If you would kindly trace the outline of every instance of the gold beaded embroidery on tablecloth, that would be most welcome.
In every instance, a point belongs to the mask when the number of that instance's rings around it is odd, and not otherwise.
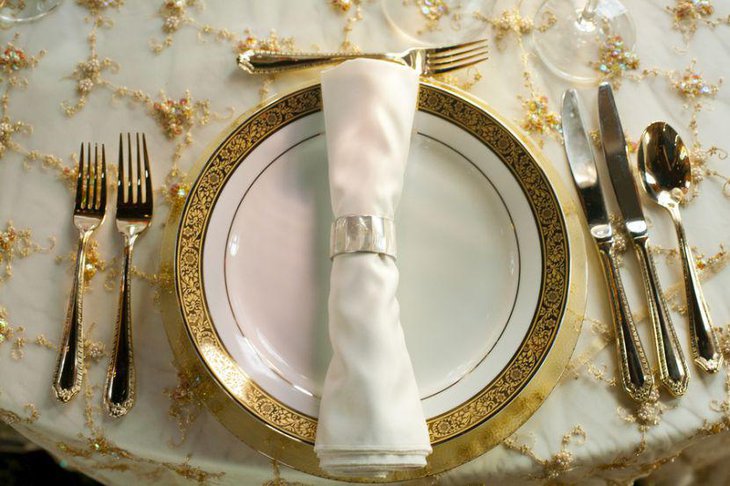
[[[192,130],[209,122],[230,117],[234,110],[221,107],[221,116],[212,111],[211,100],[194,98],[190,92],[153,95],[111,82],[115,73],[123,68],[119,63],[97,52],[97,29],[113,29],[115,12],[127,7],[122,0],[76,0],[87,11],[89,56],[69,67],[68,77],[76,82],[62,109],[71,117],[83,109],[89,96],[96,96],[105,89],[112,99],[126,99],[157,121],[161,131],[176,148],[163,184],[157,188],[158,202],[179,209],[190,188],[183,182],[186,174],[177,164],[193,142]],[[719,182],[726,196],[730,196],[730,179],[715,167],[728,153],[722,148],[701,144],[698,115],[722,87],[722,79],[706,80],[695,60],[682,71],[642,67],[638,55],[624,46],[620,38],[610,38],[593,67],[618,88],[623,83],[651,83],[654,78],[665,79],[690,115],[691,151],[696,166],[693,172],[694,192],[687,205],[700,194],[703,180]],[[44,51],[29,55],[23,47],[23,38],[16,35],[0,49],[0,82],[3,91],[0,100],[0,161],[4,163],[8,153],[18,153],[28,169],[54,170],[60,182],[73,189],[76,177],[75,154],[66,158],[32,149],[32,125],[13,117],[8,106],[13,90],[25,88],[32,80],[32,71],[42,60]],[[516,44],[523,78],[523,91],[516,94],[515,103],[522,107],[522,116],[514,120],[540,143],[550,139],[561,141],[560,122],[555,103],[541,90],[532,59],[523,39],[534,29],[550,29],[555,19],[547,17],[537,26],[521,10],[521,4],[492,16],[476,14],[491,29],[494,45],[500,50]],[[223,473],[209,473],[190,464],[191,458],[179,463],[157,462],[135,455],[106,438],[95,417],[100,416],[98,385],[87,384],[84,394],[87,432],[77,441],[58,442],[56,452],[79,467],[134,471],[142,479],[162,479],[166,473],[203,484],[219,479]],[[230,44],[233,52],[254,48],[282,51],[296,51],[294,37],[281,37],[274,30],[266,30],[269,36],[258,36],[251,30],[235,31],[197,21],[196,16],[205,7],[201,0],[161,0],[157,18],[164,40],[150,40],[151,51],[159,56],[174,46],[174,36],[184,28],[196,30],[202,46],[207,39]],[[674,458],[676,453],[643,463],[647,433],[672,409],[657,396],[633,409],[617,408],[617,415],[628,424],[636,425],[642,439],[632,453],[590,470],[591,475],[631,466],[645,473]],[[542,472],[530,477],[554,481],[576,467],[574,449],[589,438],[578,424],[560,440],[557,452],[545,459],[513,437],[504,442],[508,448],[531,459]],[[720,16],[709,0],[680,0],[666,7],[668,24],[681,33],[687,47],[699,28],[728,28],[730,17]],[[597,345],[574,357],[567,376],[576,379],[585,375],[616,390],[615,373],[610,366],[594,365],[591,358],[612,341],[612,329],[606,324],[587,317],[587,330],[595,335]],[[46,245],[36,243],[30,230],[18,230],[10,221],[0,235],[0,263],[5,264],[0,284],[12,282],[12,264],[21,259],[55,250],[53,237]],[[180,428],[180,436],[168,439],[177,447],[203,411],[189,377],[179,376],[177,384],[163,390],[170,400],[169,417]],[[350,34],[376,16],[370,15],[371,1],[322,0],[341,27],[340,50],[359,51]],[[28,349],[54,352],[55,344],[43,334],[28,339],[26,326],[12,325],[6,308],[0,307],[0,345],[11,341],[11,356],[18,361]],[[726,396],[709,404],[719,418],[705,423],[696,433],[698,437],[730,431],[730,378],[726,378]],[[133,277],[151,286],[155,294],[172,291],[171,269],[133,268]],[[702,280],[709,278],[726,267],[729,256],[722,243],[709,257],[695,248]],[[93,248],[86,271],[89,279],[106,271],[108,291],[116,291],[119,261],[105,262]],[[26,403],[24,412],[0,410],[0,419],[20,427],[32,437],[34,429],[26,427],[39,421],[40,413],[35,405]],[[457,9],[444,12],[438,1],[426,2],[412,1],[414,7],[424,8],[436,23],[448,18],[454,23],[468,13]],[[482,80],[482,74],[476,68],[465,74],[442,76],[440,80],[470,89]],[[86,341],[88,367],[104,362],[104,343],[92,339],[92,329]],[[673,308],[681,311],[682,287],[679,281],[665,290]],[[730,359],[730,341],[726,325],[721,327],[721,342],[726,359]],[[651,251],[666,257],[668,262],[677,259],[676,250],[656,247]],[[261,80],[261,96],[271,93],[276,78],[268,77]],[[282,479],[278,463],[273,463],[274,484],[291,484]],[[57,261],[72,266],[74,255],[56,255]],[[644,310],[635,316],[639,320],[647,318]],[[42,436],[35,439],[50,446]]]

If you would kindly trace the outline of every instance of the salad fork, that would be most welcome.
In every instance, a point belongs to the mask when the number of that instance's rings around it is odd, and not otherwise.
[[[85,280],[84,273],[87,245],[92,233],[104,222],[106,206],[106,166],[104,145],[101,146],[101,160],[99,160],[98,145],[94,144],[94,160],[92,165],[91,158],[91,143],[87,144],[86,154],[82,142],[80,152],[77,179],[73,222],[79,233],[79,237],[74,278],[63,335],[59,347],[59,353],[52,387],[56,398],[62,402],[68,402],[80,391],[84,373],[83,295]]]
[[[140,134],[136,133],[136,179],[133,172],[131,135],[127,132],[127,167],[125,171],[123,134],[119,140],[119,166],[118,170],[116,223],[118,231],[124,236],[124,260],[121,281],[118,316],[116,326],[114,348],[109,365],[105,384],[104,401],[108,413],[113,417],[120,417],[128,413],[134,405],[136,397],[136,377],[133,350],[131,304],[131,276],[132,254],[136,240],[149,226],[153,211],[153,195],[146,141],[146,136],[142,134],[142,149],[140,149]]]
[[[488,51],[486,39],[436,48],[412,48],[400,53],[286,53],[261,50],[248,50],[237,57],[239,67],[250,74],[269,74],[339,63],[348,59],[363,58],[390,61],[406,65],[414,69],[421,75],[430,76],[468,67],[486,60]]]

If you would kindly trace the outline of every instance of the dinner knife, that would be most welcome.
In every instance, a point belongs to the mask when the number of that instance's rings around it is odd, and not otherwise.
[[[606,162],[615,193],[624,221],[628,233],[633,242],[641,268],[644,286],[649,307],[659,365],[660,379],[672,395],[681,397],[686,391],[689,378],[689,371],[664,299],[653,259],[649,251],[649,241],[647,224],[641,206],[634,177],[629,163],[627,147],[611,87],[609,83],[603,83],[599,86],[598,97],[598,105],[601,139]]]
[[[586,133],[581,114],[582,110],[577,93],[574,89],[568,89],[563,96],[561,118],[566,152],[570,168],[585,215],[589,230],[598,250],[607,285],[616,339],[616,349],[623,388],[632,399],[640,402],[648,399],[654,385],[654,379],[641,343],[629,308],[615,254],[613,231],[608,215],[597,169],[591,141]]]

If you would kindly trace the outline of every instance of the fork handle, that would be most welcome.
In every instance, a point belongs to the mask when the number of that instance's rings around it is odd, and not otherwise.
[[[136,377],[134,361],[132,331],[131,298],[131,276],[132,254],[136,235],[125,237],[124,260],[121,282],[118,315],[116,326],[114,348],[109,365],[105,385],[104,402],[110,417],[120,417],[127,414],[135,404],[136,392]]]
[[[237,57],[238,65],[245,71],[252,74],[270,74],[303,69],[339,63],[349,59],[364,58],[397,62],[401,64],[405,64],[404,60],[396,55],[390,54],[364,53],[304,53],[300,54],[288,53],[277,53],[269,51],[248,50]]]
[[[87,244],[91,235],[91,231],[80,231],[77,251],[75,272],[63,334],[59,347],[59,353],[52,387],[55,397],[62,402],[67,402],[77,395],[81,388],[84,371],[83,313],[84,273]]]

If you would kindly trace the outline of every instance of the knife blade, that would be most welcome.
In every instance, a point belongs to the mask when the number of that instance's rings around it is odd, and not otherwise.
[[[566,91],[564,95],[561,115],[565,148],[573,178],[579,194],[589,228],[593,237],[605,239],[612,237],[612,230],[601,188],[591,141],[585,131],[581,115],[580,101],[575,90],[571,89]]]
[[[640,202],[637,187],[629,164],[627,145],[610,84],[602,83],[599,87],[598,100],[600,131],[605,158],[613,188],[628,232],[634,238],[647,236],[647,225]]]
[[[644,287],[653,329],[654,341],[659,363],[660,379],[667,389],[675,396],[681,396],[686,392],[689,378],[689,371],[664,298],[654,262],[649,249],[649,240],[646,222],[641,205],[636,184],[629,163],[627,147],[610,83],[603,83],[599,86],[598,97],[598,108],[602,145],[612,184],[624,221],[627,231],[633,242],[641,268]]]
[[[600,183],[592,143],[587,134],[582,119],[580,101],[575,90],[571,89],[564,93],[561,115],[565,147],[570,169],[577,189],[590,231],[598,249],[608,288],[617,345],[618,361],[623,388],[632,399],[641,402],[648,399],[655,384],[629,308],[615,254],[613,233]]]

